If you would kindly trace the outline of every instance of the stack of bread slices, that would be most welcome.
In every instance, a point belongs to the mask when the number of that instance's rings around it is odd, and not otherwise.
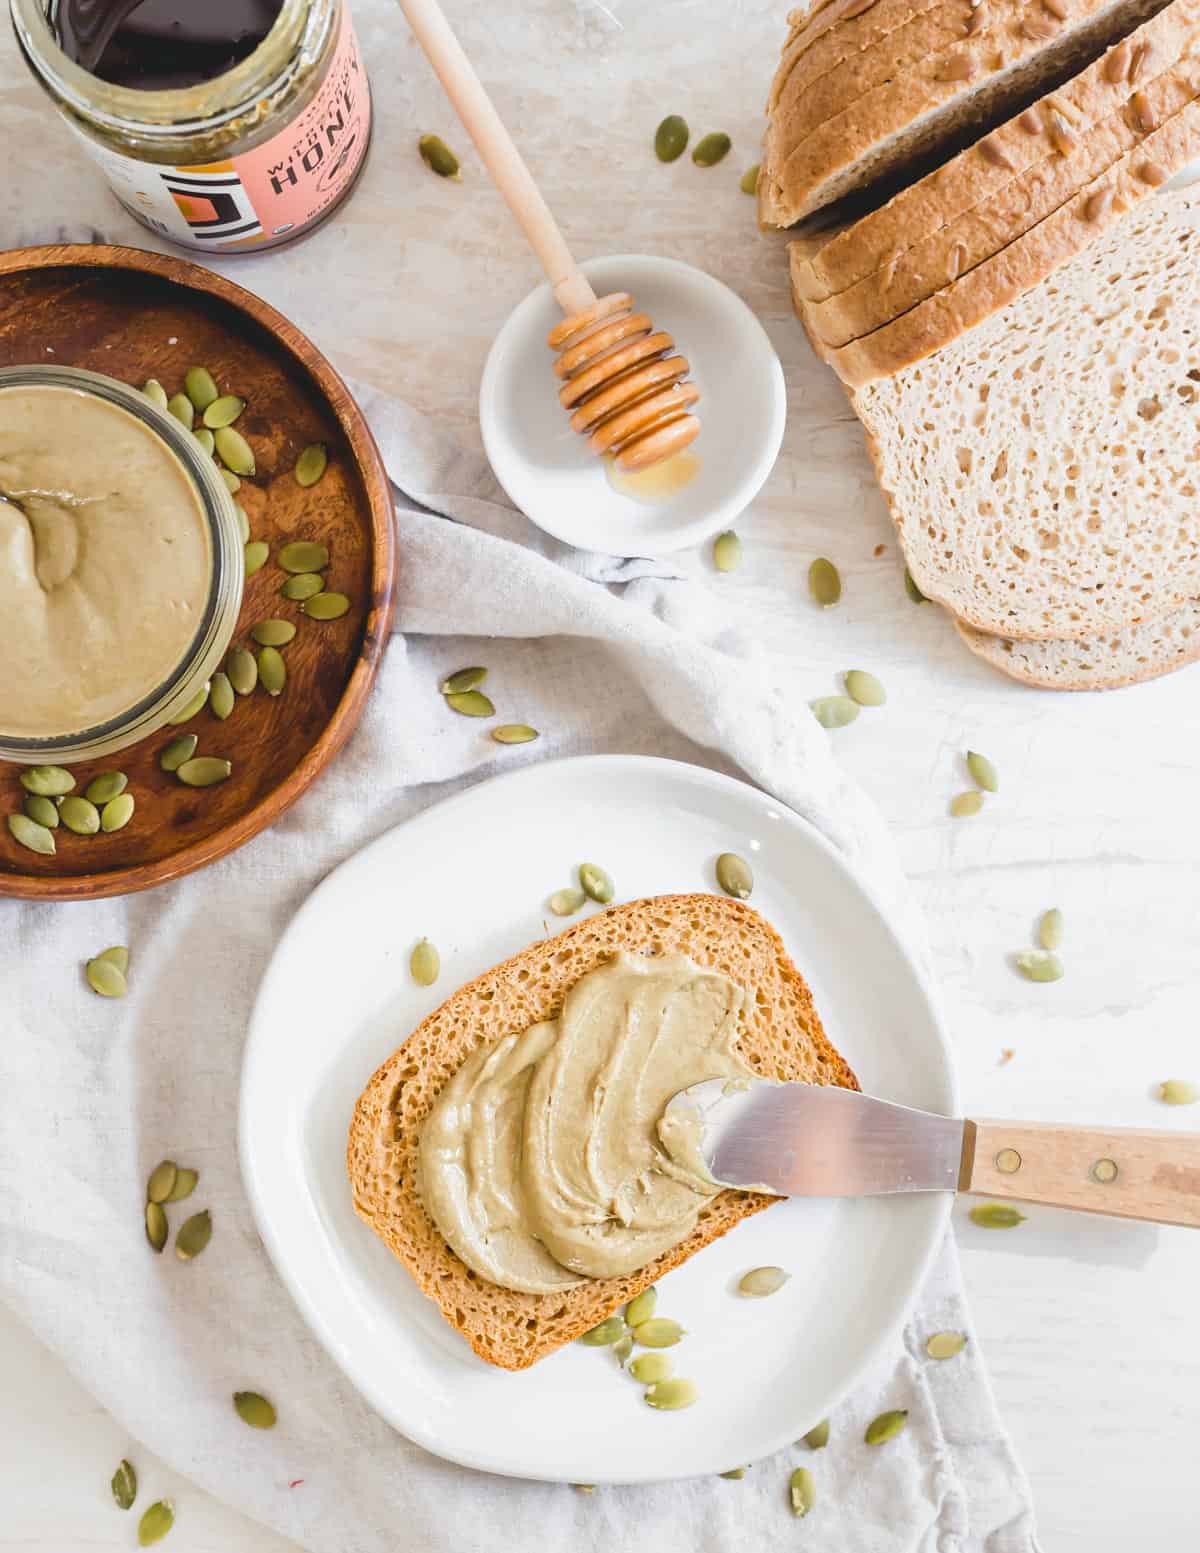
[[[977,0],[820,0],[793,23],[774,85],[759,190],[760,221],[772,227],[808,222],[789,248],[793,301],[815,350],[841,377],[860,420],[916,586],[951,612],[968,647],[995,666],[1030,684],[1063,689],[1108,688],[1159,675],[1200,655],[1200,188],[1163,189],[1200,157],[1200,0]]]

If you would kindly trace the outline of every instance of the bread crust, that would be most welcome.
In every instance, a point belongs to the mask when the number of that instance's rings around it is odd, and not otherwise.
[[[955,624],[960,636],[974,654],[1010,678],[1031,687],[1068,692],[1113,690],[1147,682],[1200,660],[1200,602],[1190,604],[1157,621],[1139,624],[1107,637],[1036,642],[1020,641],[987,635],[957,620]]]

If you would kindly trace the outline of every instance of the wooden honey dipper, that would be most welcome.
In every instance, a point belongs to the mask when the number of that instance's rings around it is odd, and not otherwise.
[[[588,436],[589,447],[598,455],[612,454],[618,467],[628,472],[647,469],[687,447],[699,434],[700,422],[689,410],[700,397],[697,385],[685,381],[690,363],[675,351],[671,334],[655,328],[648,315],[635,310],[632,296],[622,291],[598,298],[574,259],[551,212],[436,0],[400,0],[400,5],[458,115],[543,268],[565,317],[548,335],[549,347],[561,353],[554,369],[563,382],[558,394],[575,430]]]

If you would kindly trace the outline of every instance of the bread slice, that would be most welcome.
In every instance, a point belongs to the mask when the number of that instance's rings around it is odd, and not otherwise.
[[[483,1359],[508,1370],[523,1369],[580,1335],[671,1269],[776,1199],[740,1191],[723,1191],[703,1206],[696,1228],[680,1245],[633,1275],[588,1283],[553,1294],[516,1293],[487,1282],[465,1266],[444,1242],[416,1195],[416,1162],[419,1133],[440,1089],[474,1049],[557,1014],[571,985],[621,949],[644,955],[677,951],[749,988],[751,995],[736,1048],[755,1072],[774,1078],[859,1088],[855,1075],[827,1038],[804,981],[774,929],[748,906],[720,895],[696,894],[645,899],[611,908],[523,951],[460,989],[423,1021],[374,1075],[357,1103],[349,1133],[347,1161],[355,1209],[388,1246],[448,1321]]]
[[[829,87],[819,95],[793,71],[767,126],[759,185],[759,216],[764,225],[787,226],[840,199],[886,178],[895,181],[921,163],[942,160],[958,145],[1013,114],[1032,97],[1079,72],[1101,52],[1162,8],[1166,0],[1052,0],[1036,5],[1027,0],[1014,10],[1005,5],[999,22],[989,22],[990,7],[1005,0],[986,0],[985,24],[979,31],[978,14],[968,0],[945,0],[959,9],[961,42],[928,54],[907,68],[875,80],[899,34],[892,34],[864,56],[838,66],[841,110],[822,117],[816,111],[817,102],[828,103]],[[929,22],[924,14],[907,25],[921,29]]]
[[[1169,673],[1200,659],[1200,603],[1193,602],[1167,615],[1109,635],[1074,641],[1021,642],[984,634],[957,621],[957,629],[972,652],[1008,676],[1032,687],[1062,691],[1109,690],[1137,684]]]

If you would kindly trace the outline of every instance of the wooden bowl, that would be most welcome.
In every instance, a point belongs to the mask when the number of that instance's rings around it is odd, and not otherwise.
[[[73,245],[0,252],[0,364],[52,363],[91,369],[137,385],[154,376],[173,394],[194,364],[209,367],[222,390],[239,393],[248,404],[237,424],[256,452],[257,476],[244,480],[237,497],[249,516],[252,538],[268,542],[272,557],[247,583],[235,641],[246,640],[250,625],[277,616],[296,622],[298,635],[283,649],[289,680],[278,698],[257,689],[222,723],[207,708],[181,728],[169,728],[105,760],[76,766],[79,792],[100,769],[123,769],[138,805],[128,826],[110,835],[77,836],[59,826],[55,857],[43,857],[18,846],[0,818],[0,895],[55,900],[99,898],[132,892],[171,880],[222,857],[268,826],[307,788],[344,743],[360,717],[388,639],[394,601],[395,535],[390,485],[368,426],[337,373],[301,332],[266,303],[235,284],[182,259],[122,247]],[[310,621],[278,591],[286,575],[274,562],[278,548],[292,538],[319,539],[331,552],[326,585],[350,597],[350,612],[332,623]],[[159,768],[158,755],[172,736],[196,732],[201,753],[227,756],[234,764],[231,779],[208,789],[189,788]],[[301,489],[292,473],[300,449],[316,441],[328,444],[330,466],[317,486]],[[21,807],[20,767],[0,762],[0,817]]]

